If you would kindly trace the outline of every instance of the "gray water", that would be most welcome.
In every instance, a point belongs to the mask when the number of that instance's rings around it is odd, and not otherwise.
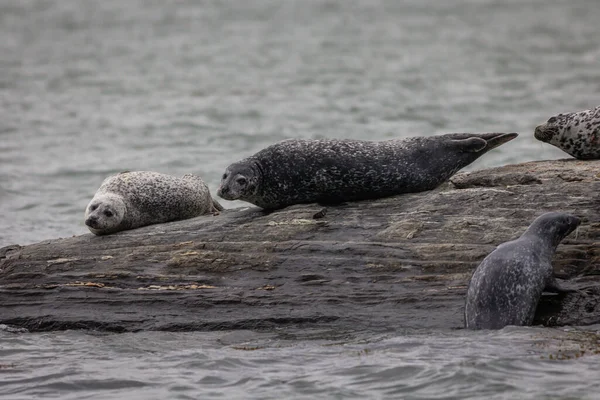
[[[184,1],[0,0],[0,247],[88,233],[83,223],[83,210],[106,175],[125,170],[152,170],[175,175],[201,174],[214,194],[225,166],[283,138],[335,138],[380,139],[459,132],[518,131],[522,136],[472,163],[471,170],[519,162],[567,157],[563,152],[534,140],[533,128],[554,114],[600,105],[600,5],[597,0],[484,0],[340,1],[308,0]],[[196,398],[221,397],[287,398],[296,396],[399,398],[598,398],[599,357],[595,354],[568,361],[545,360],[535,346],[537,335],[558,335],[564,332],[535,328],[488,333],[444,332],[403,332],[399,326],[397,334],[379,338],[363,331],[335,341],[318,332],[288,332],[285,340],[275,333],[247,333],[257,350],[243,350],[221,339],[236,332],[215,333],[96,335],[79,332],[32,334],[0,332],[0,394],[7,398]],[[226,208],[242,205],[223,201]]]
[[[167,399],[250,398],[254,399],[315,398],[360,399],[373,398],[426,399],[598,399],[600,391],[599,334],[600,326],[595,326],[597,333],[539,328],[506,328],[500,331],[482,332],[437,332],[399,331],[393,335],[343,335],[315,330],[269,333],[239,332],[216,332],[176,333],[158,332],[111,335],[69,332],[22,335],[0,331],[0,393],[8,399],[52,398],[71,399]]]

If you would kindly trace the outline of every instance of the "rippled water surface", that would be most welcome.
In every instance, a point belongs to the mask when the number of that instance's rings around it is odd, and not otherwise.
[[[382,139],[454,132],[516,131],[522,136],[477,160],[469,169],[567,156],[557,149],[533,140],[533,127],[557,113],[600,105],[600,6],[597,0],[412,0],[402,1],[248,0],[244,1],[0,0],[0,247],[86,233],[82,211],[106,175],[123,170],[152,170],[177,175],[193,172],[202,175],[214,193],[225,166],[278,140],[292,137]],[[37,334],[0,332],[0,397],[11,399],[51,398],[265,398],[532,398],[599,398],[600,357],[589,351],[575,359],[581,341],[562,331],[535,328],[488,333],[450,332],[406,332],[399,330],[383,337],[363,332],[343,333],[311,331],[283,332],[151,333],[104,335],[76,332]],[[560,361],[547,358],[566,347],[574,358]]]
[[[597,1],[498,0],[330,1],[318,0],[178,1],[60,1],[2,0],[0,6],[0,245],[25,244],[55,237],[86,233],[82,212],[105,176],[123,170],[152,170],[177,175],[193,172],[205,177],[213,193],[226,166],[278,140],[294,137],[314,138],[323,137],[378,139],[468,131],[517,131],[522,137],[482,157],[468,168],[475,169],[529,160],[564,157],[565,153],[534,140],[533,128],[555,113],[600,105],[600,8]]]
[[[0,393],[11,399],[49,398],[60,395],[61,399],[103,398],[144,399],[253,398],[258,399],[313,398],[493,399],[597,399],[600,389],[599,334],[588,332],[534,328],[508,328],[494,332],[422,332],[400,331],[386,336],[359,334],[344,335],[312,330],[266,333],[246,332],[146,333],[101,335],[77,332],[41,334],[19,334],[0,332]]]

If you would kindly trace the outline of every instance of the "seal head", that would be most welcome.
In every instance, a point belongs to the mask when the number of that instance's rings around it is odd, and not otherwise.
[[[575,216],[558,212],[549,212],[538,217],[518,239],[500,245],[482,261],[473,274],[467,292],[465,307],[465,327],[469,329],[500,329],[508,325],[516,325],[523,326],[532,324],[537,306],[543,291],[561,292],[566,290],[559,286],[553,274],[552,258],[559,243],[580,224],[580,219]]]
[[[127,209],[122,197],[115,194],[107,193],[99,196],[95,196],[86,208],[85,217],[85,223],[91,232],[96,234],[113,232],[119,227],[125,216]]]
[[[596,159],[600,159],[600,106],[593,109],[570,113],[563,113],[550,117],[546,123],[537,126],[534,131],[534,137],[538,140],[552,145],[564,151],[574,157],[581,160]]]
[[[558,212],[549,212],[542,215],[535,220],[521,236],[533,240],[541,240],[554,251],[563,239],[575,230],[580,225],[581,221],[578,217],[570,214]]]
[[[221,183],[217,191],[217,195],[226,200],[234,200],[243,198],[248,199],[255,197],[260,180],[261,177],[259,168],[250,162],[240,162],[232,164],[228,167],[222,177]]]

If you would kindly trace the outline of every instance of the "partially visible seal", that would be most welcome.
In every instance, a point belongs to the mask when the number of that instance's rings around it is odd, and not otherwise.
[[[91,232],[97,235],[103,235],[154,224],[186,219],[208,213],[222,211],[222,206],[211,197],[208,187],[200,177],[188,174],[180,178],[154,172],[144,171],[125,172],[106,178],[88,205],[85,212],[85,223]]]
[[[600,106],[593,109],[570,113],[560,114],[550,117],[547,122],[536,127],[534,133],[534,137],[543,142],[553,145],[574,157],[581,160],[600,159]]]
[[[555,292],[568,291],[559,286],[554,276],[551,261],[558,244],[580,224],[580,219],[572,215],[556,212],[549,212],[538,217],[518,239],[500,245],[482,261],[473,274],[468,288],[464,313],[465,317],[465,327],[469,329],[499,329],[508,325],[526,326],[532,324],[536,308],[543,291]]]
[[[464,133],[383,141],[379,142],[352,140],[285,140],[264,149],[252,156],[231,165],[225,171],[217,194],[225,200],[243,200],[265,209],[276,209],[295,204],[317,202],[332,204],[348,201],[378,198],[400,194],[434,189],[458,171],[492,149],[517,137],[517,133],[497,133],[475,134]]]

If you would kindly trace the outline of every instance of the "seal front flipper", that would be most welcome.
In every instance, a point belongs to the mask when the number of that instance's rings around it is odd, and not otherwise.
[[[563,286],[555,277],[552,277],[543,290],[545,292],[561,294],[570,293],[576,293],[584,297],[590,296],[590,293],[585,290],[580,289],[576,289]]]
[[[578,290],[570,288],[568,288],[562,285],[555,277],[551,277],[549,281],[547,283],[543,290],[544,292],[555,293],[559,294],[560,293],[569,293],[578,292]]]

